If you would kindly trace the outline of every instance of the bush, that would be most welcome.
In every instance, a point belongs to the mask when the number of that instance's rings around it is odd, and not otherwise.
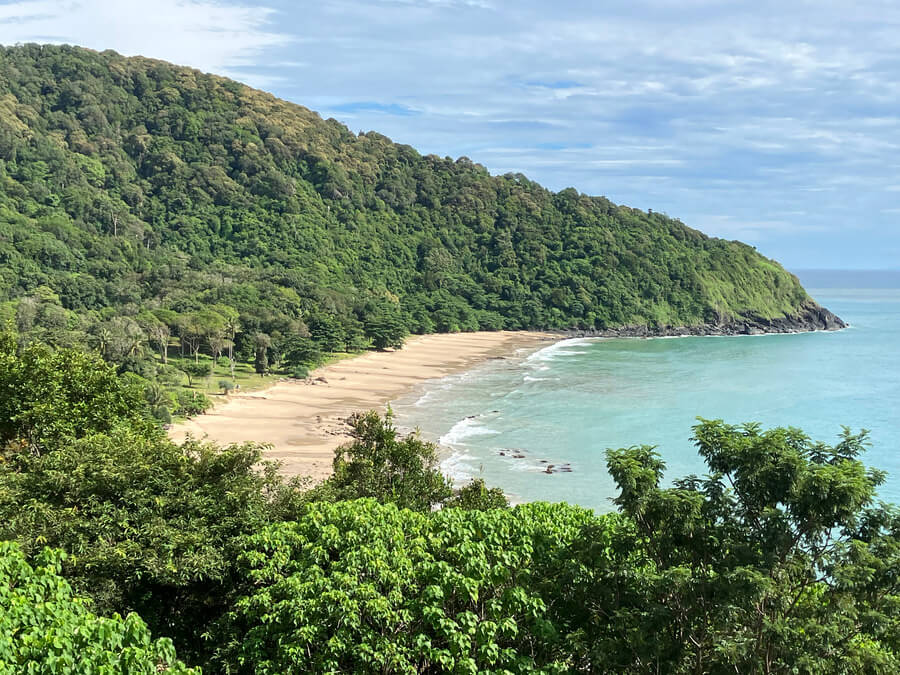
[[[197,379],[210,376],[212,374],[213,366],[212,361],[202,360],[197,362],[188,361],[182,364],[181,369],[189,377],[189,385],[193,388],[194,380]]]
[[[486,510],[509,507],[509,501],[500,488],[487,488],[483,479],[473,479],[463,487],[451,498],[444,504],[444,508],[458,508],[470,510]]]
[[[190,416],[204,413],[213,405],[207,396],[200,392],[181,389],[176,393],[176,406],[173,414],[181,416]]]
[[[170,424],[172,420],[171,412],[168,407],[164,405],[160,405],[151,409],[152,416],[163,425]]]
[[[166,364],[167,365],[159,365],[157,369],[157,380],[162,384],[169,387],[173,387],[180,386],[184,380],[186,374],[175,366]]]

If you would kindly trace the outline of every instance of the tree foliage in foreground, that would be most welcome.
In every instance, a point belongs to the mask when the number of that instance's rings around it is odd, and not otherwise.
[[[530,504],[510,510],[468,511],[449,509],[420,515],[367,501],[313,505],[294,523],[277,525],[245,541],[237,603],[226,619],[220,659],[238,669],[259,668],[264,672],[370,672],[805,673],[896,672],[900,664],[900,555],[897,512],[873,501],[884,474],[867,470],[858,459],[865,436],[846,433],[835,447],[813,442],[797,429],[761,430],[758,425],[730,426],[718,421],[703,421],[694,428],[696,443],[711,472],[706,478],[687,477],[667,488],[660,485],[664,465],[651,447],[609,451],[609,468],[620,489],[618,514],[600,516],[572,507]]]
[[[859,460],[866,434],[852,435],[847,429],[836,446],[815,443],[796,428],[762,430],[758,424],[735,426],[703,419],[694,429],[694,440],[710,474],[676,480],[673,487],[661,488],[664,465],[657,453],[645,446],[608,452],[608,466],[621,491],[615,503],[635,527],[634,548],[641,560],[633,569],[604,570],[595,565],[598,549],[590,526],[579,541],[583,573],[566,586],[574,591],[575,606],[593,608],[577,633],[584,651],[582,667],[620,672],[678,672],[803,673],[896,672],[900,666],[900,547],[900,521],[896,508],[874,503],[875,491],[885,478],[882,472],[867,469]]]
[[[283,518],[294,493],[269,464],[261,463],[260,447],[250,444],[222,447],[191,440],[179,445],[171,442],[146,415],[146,407],[127,381],[96,357],[73,350],[54,350],[34,344],[17,351],[15,338],[0,334],[0,391],[7,393],[0,402],[4,443],[0,445],[0,539],[16,540],[27,555],[36,556],[47,545],[67,551],[62,569],[79,594],[88,595],[103,613],[138,611],[156,633],[168,634],[187,648],[200,648],[204,624],[223,610],[237,538]]]
[[[30,343],[20,349],[14,333],[0,328],[0,445],[13,441],[25,441],[31,453],[38,454],[92,433],[108,431],[123,423],[139,429],[140,433],[149,436],[157,435],[156,426],[144,414],[146,406],[139,389],[117,376],[115,370],[93,356],[74,349],[55,350],[42,343]]]
[[[293,523],[278,524],[248,539],[240,560],[242,593],[223,624],[219,660],[243,672],[274,673],[336,672],[395,673],[451,672],[455,673],[566,672],[568,655],[552,618],[555,590],[547,584],[565,563],[564,555],[586,523],[597,520],[589,511],[567,505],[529,504],[512,510],[472,511],[449,509],[425,515],[368,500],[313,504]],[[601,519],[612,529],[622,522],[613,515]]]
[[[0,538],[15,541],[0,550],[0,659],[32,660],[31,672],[91,672],[55,659],[56,652],[119,660],[146,653],[150,664],[175,663],[168,642],[152,642],[141,619],[98,619],[56,576],[59,572],[98,615],[139,613],[156,637],[172,638],[182,660],[211,672],[399,672],[748,673],[894,673],[900,669],[900,512],[874,499],[884,475],[861,464],[866,435],[845,432],[834,447],[812,441],[799,430],[701,420],[693,435],[709,474],[663,483],[664,464],[652,447],[608,451],[608,467],[619,488],[615,513],[600,515],[572,506],[535,503],[508,509],[501,495],[476,481],[452,496],[435,463],[434,447],[413,435],[401,438],[390,420],[371,413],[354,417],[354,441],[337,453],[335,478],[312,491],[282,481],[252,445],[221,447],[193,441],[170,443],[147,419],[145,406],[129,410],[130,377],[117,376],[102,361],[0,338],[3,444],[0,448]],[[80,396],[111,412],[107,420],[78,405]],[[46,546],[64,550],[65,557],[44,551]],[[25,390],[43,386],[44,398]]]
[[[153,639],[143,621],[135,614],[105,618],[90,612],[87,601],[74,595],[68,583],[59,573],[66,554],[46,548],[29,562],[16,544],[0,541],[0,673],[11,675],[27,674],[82,675],[96,673],[131,675],[153,675],[164,671],[172,675],[199,674],[199,670],[191,669],[176,659],[175,650],[168,638]]]

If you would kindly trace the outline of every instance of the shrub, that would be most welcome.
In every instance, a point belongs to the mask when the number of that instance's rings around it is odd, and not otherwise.
[[[201,414],[211,407],[212,403],[207,396],[200,392],[181,389],[176,393],[176,406],[174,413],[181,416],[189,416]]]

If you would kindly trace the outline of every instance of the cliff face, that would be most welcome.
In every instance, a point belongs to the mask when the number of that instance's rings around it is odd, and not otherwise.
[[[424,156],[377,133],[354,134],[338,122],[233,81],[161,62],[75,48],[30,45],[0,50],[0,282],[0,302],[39,293],[55,295],[65,309],[81,312],[112,308],[127,313],[136,305],[148,303],[182,312],[218,303],[234,307],[252,330],[287,335],[288,327],[319,313],[323,325],[335,318],[351,336],[374,313],[388,314],[412,331],[543,328],[601,331],[623,326],[689,326],[698,331],[776,330],[838,325],[814,308],[796,277],[743,243],[711,238],[665,215],[639,211],[569,189],[554,193],[518,174],[495,176],[470,160]]]

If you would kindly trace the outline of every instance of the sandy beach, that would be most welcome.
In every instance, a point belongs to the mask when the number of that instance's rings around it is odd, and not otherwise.
[[[502,331],[427,335],[410,337],[401,350],[367,353],[314,370],[306,381],[285,380],[263,390],[233,395],[207,413],[174,426],[169,433],[173,440],[181,441],[189,434],[198,439],[206,438],[224,444],[248,441],[265,443],[271,446],[264,454],[269,459],[280,460],[285,475],[303,475],[320,481],[330,474],[334,449],[348,441],[345,420],[353,412],[375,409],[383,412],[389,403],[409,393],[427,381],[466,370],[488,359],[512,355],[519,348],[537,347],[560,337],[544,333]]]

